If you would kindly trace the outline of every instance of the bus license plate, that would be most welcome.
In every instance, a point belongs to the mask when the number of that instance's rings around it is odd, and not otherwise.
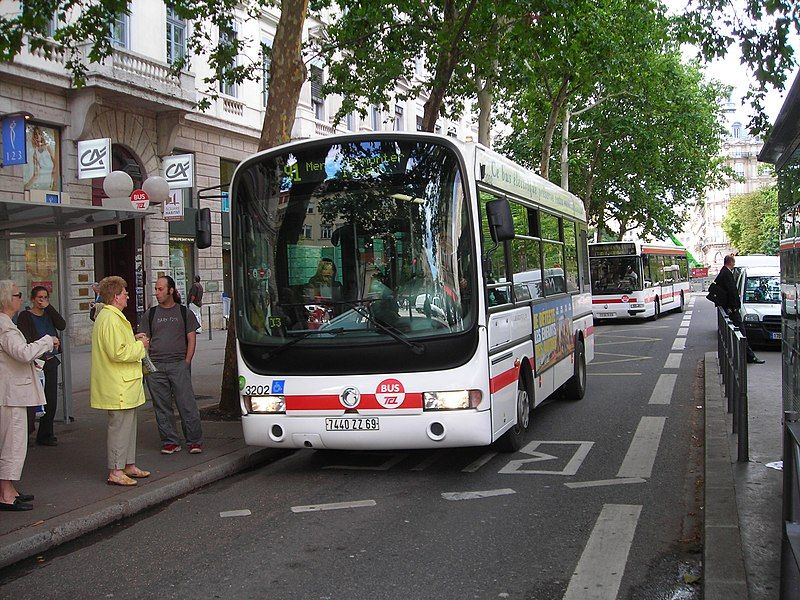
[[[616,314],[612,312],[601,312],[599,313],[598,314],[598,318],[612,318],[616,316]]]
[[[325,418],[326,431],[372,431],[379,430],[379,418]]]
[[[781,332],[772,332],[771,335],[771,339],[774,340],[780,340],[782,339],[782,335]]]

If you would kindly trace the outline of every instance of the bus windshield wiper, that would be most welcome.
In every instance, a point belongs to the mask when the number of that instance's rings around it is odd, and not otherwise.
[[[421,344],[409,341],[403,334],[385,325],[371,315],[368,310],[363,312],[361,309],[363,307],[353,305],[353,310],[366,319],[371,323],[394,339],[404,344],[416,355],[422,355],[425,351],[425,347]]]
[[[335,335],[343,332],[346,329],[339,327],[341,328],[325,329],[310,329],[302,332],[295,338],[263,354],[261,359],[268,359],[273,357],[290,347],[306,338],[316,334],[331,334]]]

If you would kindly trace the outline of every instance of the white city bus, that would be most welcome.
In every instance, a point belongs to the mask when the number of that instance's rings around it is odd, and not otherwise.
[[[587,364],[594,355],[584,207],[579,199],[503,157],[480,146],[430,134],[375,134],[335,136],[287,144],[251,157],[237,167],[231,186],[234,305],[243,429],[247,444],[273,447],[335,449],[389,449],[487,445],[499,440],[500,448],[518,449],[527,431],[532,408],[558,391],[576,400],[584,396]]]
[[[595,319],[648,318],[657,319],[662,312],[676,309],[680,312],[684,311],[685,299],[690,289],[687,252],[684,247],[663,245],[645,244],[638,242],[602,242],[589,244],[589,254],[593,315]]]

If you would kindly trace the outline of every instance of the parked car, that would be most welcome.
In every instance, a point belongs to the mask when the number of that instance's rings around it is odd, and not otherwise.
[[[781,298],[779,266],[749,266],[739,267],[737,257],[738,286],[742,305],[740,312],[744,328],[744,332],[751,344],[781,344]]]

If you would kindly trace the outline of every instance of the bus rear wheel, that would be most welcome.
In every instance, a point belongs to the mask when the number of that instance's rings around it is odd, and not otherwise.
[[[520,449],[523,445],[529,429],[531,412],[531,401],[524,375],[521,375],[518,382],[517,399],[517,420],[514,426],[513,426],[501,436],[496,445],[497,449],[502,452],[515,452]]]
[[[576,340],[575,351],[574,374],[564,385],[563,392],[564,397],[569,400],[580,400],[584,398],[586,390],[587,370],[586,371],[585,348],[583,340]]]

